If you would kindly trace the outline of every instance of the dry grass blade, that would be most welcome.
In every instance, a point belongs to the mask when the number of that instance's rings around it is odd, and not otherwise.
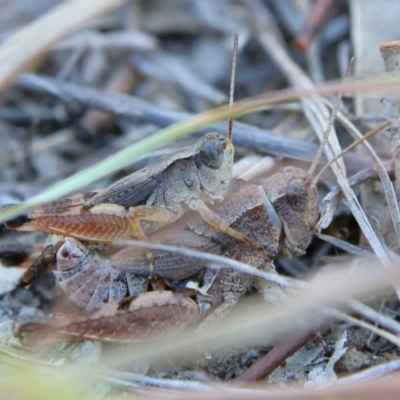
[[[339,248],[350,254],[353,254],[359,257],[366,258],[371,260],[375,260],[376,258],[375,254],[367,250],[360,248],[349,243],[343,240],[338,239],[338,238],[323,234],[318,233],[317,232],[315,236],[325,241],[334,245],[334,246]]]
[[[362,136],[355,141],[342,151],[333,158],[325,165],[321,169],[318,173],[313,180],[313,182],[317,182],[322,175],[325,171],[330,165],[338,160],[346,153],[357,146],[378,133],[388,128],[393,124],[390,122],[388,122],[368,132],[363,136]]]
[[[377,324],[398,334],[400,334],[400,324],[396,321],[371,308],[356,300],[351,300],[346,303],[351,307],[351,309],[354,311]]]
[[[192,393],[185,392],[181,393],[174,392],[170,397],[178,400],[190,398],[194,400],[201,399],[225,399],[229,396],[232,400],[245,398],[251,400],[287,399],[300,400],[346,399],[357,399],[374,400],[377,398],[384,398],[388,400],[397,400],[400,387],[398,379],[398,375],[394,375],[394,379],[390,380],[386,379],[380,379],[368,382],[369,380],[387,375],[398,370],[398,366],[395,361],[382,366],[382,368],[374,367],[365,370],[365,373],[356,374],[359,379],[352,381],[351,377],[339,380],[334,384],[326,388],[310,389],[307,390],[290,387],[290,390],[281,390],[270,388],[266,390],[257,385],[254,389],[239,389],[235,392],[231,391],[227,392],[221,389],[210,392]],[[140,392],[143,395],[147,395],[149,399],[169,398],[169,391],[154,391],[148,390]],[[137,398],[136,394],[131,396],[127,395],[126,399],[132,399]]]
[[[335,105],[332,110],[324,136],[323,140],[321,141],[321,145],[319,149],[309,170],[309,174],[311,175],[313,174],[322,154],[323,151],[329,139],[330,133],[334,125],[334,122],[342,100],[343,94],[343,90],[337,94]],[[350,75],[354,62],[354,57],[350,61],[346,71],[345,76],[343,83],[347,81]]]
[[[372,159],[376,169],[378,172],[384,191],[392,220],[395,230],[398,242],[400,243],[400,213],[398,205],[397,198],[393,185],[385,168],[384,164],[376,153],[372,146],[367,142],[363,142],[363,146],[366,148]],[[362,138],[362,135],[354,125],[346,116],[339,112],[338,115],[338,120],[348,131],[356,139]]]
[[[126,247],[131,247],[146,248],[154,250],[159,250],[173,253],[205,262],[212,268],[230,268],[250,275],[259,277],[268,281],[273,282],[284,287],[301,290],[304,290],[308,288],[308,284],[302,281],[296,279],[262,271],[244,263],[225,257],[220,256],[210,253],[203,252],[171,246],[151,243],[145,243],[138,241],[120,241],[114,243]]]
[[[269,55],[283,71],[293,86],[300,89],[306,89],[311,90],[314,85],[301,69],[294,63],[287,52],[279,35],[277,27],[264,6],[257,2],[248,3],[252,10],[253,14],[259,34],[259,39],[260,43]],[[390,259],[386,251],[373,230],[371,225],[362,209],[360,204],[354,192],[349,185],[346,175],[346,171],[342,160],[339,160],[332,165],[332,169],[338,179],[338,183],[342,190],[347,200],[349,207],[374,251],[378,257],[384,264],[389,265]],[[315,130],[321,140],[323,140],[325,128],[328,124],[329,118],[328,110],[323,101],[317,96],[312,96],[311,98],[303,99],[304,113]],[[329,140],[330,146],[325,147],[325,152],[329,160],[341,151],[334,129],[333,128]]]
[[[273,343],[286,332],[290,332],[321,318],[321,312],[315,309],[317,304],[319,308],[323,305],[331,306],[339,302],[342,306],[344,298],[369,296],[387,289],[396,281],[400,280],[400,271],[395,267],[382,268],[378,263],[367,263],[363,259],[363,269],[351,272],[352,268],[342,266],[340,270],[336,268],[326,269],[317,276],[309,283],[310,288],[301,298],[297,298],[285,306],[268,307],[264,301],[257,305],[239,319],[233,318],[212,330],[208,331],[202,331],[201,335],[190,332],[180,335],[173,340],[167,340],[138,348],[128,354],[124,352],[117,352],[110,357],[107,364],[108,368],[116,366],[133,357],[137,362],[154,358],[162,360],[192,357],[205,348],[218,348],[221,352],[228,344],[240,343],[240,345],[254,345],[260,342],[265,343]],[[340,299],[338,299],[338,288],[340,288]]]
[[[72,369],[60,367],[49,363],[40,362],[26,357],[20,357],[3,352],[0,348],[0,364],[3,370],[1,382],[2,394],[5,398],[10,398],[25,399],[29,398],[48,399],[57,394],[58,399],[65,400],[73,398],[77,400],[86,398],[93,388],[95,381],[88,372],[80,368]]]
[[[400,338],[393,334],[366,322],[350,316],[342,312],[332,309],[328,310],[329,315],[333,316],[340,320],[348,322],[360,327],[367,329],[374,333],[379,335],[384,338],[396,345],[400,347]]]
[[[358,373],[356,373],[348,377],[340,379],[335,383],[338,386],[353,384],[355,383],[368,381],[374,379],[388,375],[400,370],[400,360],[396,360],[387,363],[372,367]],[[397,390],[393,392],[394,394]],[[383,398],[387,398],[386,396]]]
[[[323,211],[323,215],[322,215],[318,224],[318,230],[325,229],[330,223],[332,220],[335,207],[336,209],[337,202],[342,192],[339,186],[337,186],[329,192],[321,202],[321,208]],[[354,175],[349,178],[349,182],[350,186],[354,186],[368,179],[378,177],[379,175],[374,168],[367,168]],[[383,163],[383,167],[388,174],[393,172],[394,169],[392,160],[388,160]]]

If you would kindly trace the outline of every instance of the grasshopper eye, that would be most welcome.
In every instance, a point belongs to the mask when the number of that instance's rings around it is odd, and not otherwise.
[[[198,154],[200,163],[205,165],[207,167],[213,169],[218,169],[222,165],[224,157],[224,143],[219,140],[210,140],[203,143]],[[226,148],[226,143],[225,146]]]
[[[295,211],[301,212],[306,210],[308,205],[308,189],[304,181],[299,179],[295,179],[289,184],[286,195],[289,204],[291,208]]]

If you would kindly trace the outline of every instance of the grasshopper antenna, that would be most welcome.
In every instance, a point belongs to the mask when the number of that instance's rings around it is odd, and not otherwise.
[[[320,145],[316,155],[310,168],[308,172],[309,176],[313,176],[312,175],[320,159],[325,146],[329,138],[330,133],[332,129],[343,95],[343,88],[338,94],[328,122],[327,128],[325,132],[324,137]],[[342,83],[343,83],[349,78],[354,62],[354,57],[352,57],[347,67]],[[336,156],[334,160],[337,160]],[[330,163],[327,165],[331,165],[331,161]]]
[[[229,111],[231,111],[234,99],[235,81],[236,71],[237,59],[238,49],[239,33],[235,31],[234,38],[233,53],[232,64],[230,84],[229,105]],[[228,139],[228,144],[232,146],[233,126],[233,120],[232,116],[230,116],[228,122],[228,133],[227,137]]]
[[[316,185],[317,182],[320,177],[326,170],[330,165],[336,161],[345,154],[364,141],[368,139],[378,133],[388,128],[392,125],[392,122],[387,122],[379,127],[366,133],[364,136],[358,139],[346,148],[327,163],[319,172],[313,180],[311,184],[311,186]]]

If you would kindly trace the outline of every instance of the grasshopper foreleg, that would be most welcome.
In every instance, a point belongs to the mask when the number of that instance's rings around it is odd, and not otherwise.
[[[238,297],[234,297],[230,299],[226,301],[225,301],[219,306],[208,316],[203,320],[198,329],[201,330],[205,328],[208,328],[213,325],[224,319],[237,303],[238,301]]]
[[[200,314],[207,312],[213,305],[222,301],[222,304],[212,311],[203,321],[200,325],[199,330],[211,326],[225,318],[227,314],[231,311],[238,301],[246,292],[252,283],[252,278],[248,275],[240,273],[232,269],[208,269],[203,280],[203,284],[206,290],[198,294],[197,299]]]

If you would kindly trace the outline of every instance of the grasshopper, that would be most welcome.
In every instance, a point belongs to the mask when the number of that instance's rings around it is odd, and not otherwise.
[[[201,250],[230,257],[266,271],[274,271],[273,262],[281,245],[289,254],[302,255],[310,243],[318,220],[318,201],[316,187],[311,182],[307,173],[299,168],[286,167],[265,180],[262,185],[249,184],[242,190],[236,193],[216,211],[217,215],[234,229],[252,238],[264,248],[258,251],[252,246],[211,227],[201,219],[189,220],[187,229],[169,235],[166,244]],[[93,338],[93,328],[86,336],[83,326],[97,325],[99,316],[104,323],[104,315],[109,315],[109,324],[119,326],[120,313],[110,315],[107,311],[114,310],[128,298],[144,299],[148,294],[165,292],[148,292],[149,265],[143,253],[132,247],[127,246],[107,257],[71,238],[66,238],[57,252],[57,267],[56,276],[58,284],[73,302],[87,310],[79,325],[75,316],[51,317],[33,325],[48,328],[73,338]],[[208,326],[223,318],[253,284],[268,299],[279,297],[282,291],[272,284],[230,269],[209,269],[207,264],[157,250],[154,254],[154,274],[174,290],[179,282],[196,279],[202,288],[196,295],[197,310],[188,318],[193,322],[194,314],[202,316],[212,310],[211,314],[203,321],[202,326]],[[97,338],[106,341],[115,340],[111,326],[97,333]],[[153,319],[162,309],[157,307],[149,311],[148,318]],[[18,324],[18,333],[25,332],[24,324]],[[131,333],[131,340],[135,341],[143,338]],[[108,304],[106,314],[100,313],[104,304]],[[28,322],[28,329],[33,326]],[[170,324],[176,327],[175,321]]]
[[[135,298],[127,299],[119,303],[111,303],[107,304],[95,312],[64,315],[51,318],[22,318],[16,321],[13,327],[14,335],[26,337],[29,332],[39,333],[41,339],[60,340],[72,337],[76,340],[98,340],[100,335],[106,341],[126,342],[152,340],[166,334],[174,334],[180,331],[188,324],[197,319],[197,307],[195,302],[189,298],[178,293],[164,292],[150,292]],[[110,324],[110,320],[115,322]]]
[[[231,180],[234,152],[232,140],[232,120],[229,120],[227,139],[216,132],[212,132],[199,139],[194,145],[185,147],[175,153],[161,158],[142,169],[116,182],[107,188],[98,192],[72,195],[37,207],[25,214],[6,222],[7,228],[19,231],[40,231],[96,243],[109,243],[116,240],[136,238],[143,241],[147,240],[146,234],[156,231],[164,225],[172,223],[181,217],[187,209],[195,210],[212,226],[248,243],[253,242],[227,225],[204,202],[222,201]],[[232,105],[238,43],[237,33],[235,36],[231,83],[230,106]],[[152,267],[152,254],[148,252],[147,256]]]
[[[207,219],[199,219],[188,222],[188,226],[184,231],[168,237],[166,243],[225,255],[260,269],[270,271],[274,270],[273,262],[280,246],[286,255],[303,255],[311,241],[317,225],[319,212],[316,183],[322,171],[313,179],[310,174],[317,162],[317,156],[308,173],[301,169],[292,167],[284,168],[264,181],[262,185],[249,184],[245,189],[237,193],[215,212],[219,224],[209,224]],[[90,251],[77,241],[67,240],[57,251],[57,276],[59,284],[71,299],[88,310],[78,324],[74,318],[54,317],[41,321],[40,325],[72,338],[93,338],[92,333],[85,337],[85,327],[89,327],[87,331],[93,332],[92,325],[96,327],[100,317],[102,329],[97,332],[97,339],[112,340],[112,333],[117,326],[120,314],[115,314],[116,302],[137,296],[142,300],[152,293],[146,293],[150,266],[140,253],[128,246],[112,255],[109,259],[100,257],[94,250]],[[230,269],[218,270],[177,258],[163,251],[154,253],[154,273],[174,289],[198,272],[197,280],[203,285],[196,298],[199,315],[214,311],[202,322],[203,328],[221,319],[231,310],[241,296],[254,284],[266,299],[280,295],[272,285]],[[109,314],[107,325],[100,310],[95,311],[103,303],[114,304],[114,314]],[[147,317],[151,320],[157,320],[157,305]],[[222,226],[227,226],[239,235],[233,235],[226,229],[218,229]],[[346,149],[325,166],[323,170],[347,151]],[[328,124],[325,140],[321,145],[319,155],[326,141],[330,129]],[[17,332],[25,332],[23,323]],[[246,241],[241,237],[252,238]],[[131,339],[136,340],[133,332]],[[356,145],[358,141],[348,147]]]
[[[216,211],[220,218],[235,229],[251,237],[263,247],[265,251],[256,251],[254,247],[208,225],[201,219],[189,221],[186,230],[169,235],[166,243],[224,255],[266,271],[274,271],[273,263],[280,245],[286,254],[303,255],[311,241],[316,228],[319,215],[316,182],[319,175],[331,163],[328,163],[314,179],[302,169],[291,167],[284,168],[265,180],[262,185],[249,184]],[[142,253],[129,246],[117,251],[108,258],[68,237],[57,251],[57,279],[60,286],[73,301],[89,311],[77,322],[76,316],[68,317],[52,317],[36,322],[32,325],[63,333],[63,337],[93,339],[93,326],[97,326],[100,314],[103,329],[98,331],[96,338],[100,340],[113,340],[114,329],[118,330],[119,317],[123,322],[125,317],[117,312],[119,304],[136,297],[144,299],[152,292],[147,293],[149,266]],[[208,326],[223,318],[253,284],[266,300],[284,300],[281,289],[273,284],[230,269],[213,269],[204,264],[162,251],[155,251],[155,273],[174,290],[184,281],[195,277],[202,287],[196,296],[197,309],[190,312],[190,321],[211,311],[201,326]],[[156,322],[162,309],[159,305],[149,308],[148,318]],[[18,324],[17,333],[22,333],[33,327],[29,322]],[[114,304],[106,309],[115,313],[102,314],[98,309],[105,303]],[[171,320],[166,325],[175,329],[187,322]],[[334,161],[356,144],[360,139],[332,160]],[[127,340],[139,340],[131,330],[131,336]],[[85,327],[91,331],[90,335],[85,334]],[[104,315],[108,316],[107,322]]]

